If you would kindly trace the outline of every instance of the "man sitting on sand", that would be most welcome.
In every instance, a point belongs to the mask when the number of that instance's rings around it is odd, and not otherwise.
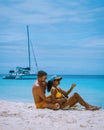
[[[53,103],[51,98],[50,97],[46,97],[45,94],[45,90],[47,85],[46,81],[47,75],[47,73],[43,71],[39,71],[37,77],[38,75],[38,77],[32,89],[32,94],[33,92],[34,101],[37,109],[38,108],[44,108],[55,109],[59,109],[60,107],[59,103]]]
[[[60,108],[63,109],[69,109],[67,108],[72,107],[77,103],[79,103],[87,109],[85,110],[96,110],[100,109],[100,107],[94,106],[93,106],[89,104],[85,101],[83,100],[81,96],[77,93],[75,93],[70,97],[69,98],[67,97],[68,95],[76,85],[77,84],[72,84],[71,88],[67,91],[62,90],[59,86],[60,82],[60,81],[62,78],[63,77],[53,76],[50,81],[48,81],[47,87],[48,91],[52,92],[51,93],[51,97],[53,101],[60,104]],[[66,99],[66,102],[62,102],[61,104],[58,100],[60,99],[61,100]]]

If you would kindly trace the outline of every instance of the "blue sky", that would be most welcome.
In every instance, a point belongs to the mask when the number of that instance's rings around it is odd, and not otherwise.
[[[26,26],[28,23],[29,27],[31,40],[33,45],[37,60],[39,69],[44,70],[48,72],[48,74],[104,74],[104,0],[64,0],[66,1],[60,0],[14,0],[0,0],[0,73],[8,73],[9,69],[14,69],[18,66],[26,67],[28,66],[27,43],[27,39]],[[36,69],[34,61],[33,56],[31,56],[32,71],[36,72]]]

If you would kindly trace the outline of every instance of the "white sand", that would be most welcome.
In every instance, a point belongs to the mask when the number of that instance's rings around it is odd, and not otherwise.
[[[57,111],[46,109],[36,109],[34,105],[35,104],[25,103],[12,102],[4,101],[0,101],[0,130],[104,130],[104,110],[93,111],[79,110],[57,110]]]

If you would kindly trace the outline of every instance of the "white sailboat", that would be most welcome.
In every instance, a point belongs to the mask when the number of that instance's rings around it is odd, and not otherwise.
[[[12,70],[9,71],[9,75],[3,76],[3,79],[22,79],[20,80],[25,79],[36,79],[37,74],[35,73],[36,74],[32,73],[31,72],[31,65],[30,52],[30,41],[29,32],[29,28],[27,24],[27,30],[28,44],[28,63],[29,61],[28,65],[29,63],[28,67],[25,68],[21,67],[16,67],[16,71]],[[34,54],[34,58],[37,70],[38,72],[38,67],[35,55],[35,52]]]

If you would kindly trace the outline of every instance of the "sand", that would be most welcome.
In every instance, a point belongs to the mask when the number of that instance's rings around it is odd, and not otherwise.
[[[34,103],[26,103],[14,102],[4,101],[0,101],[0,130],[104,130],[104,110],[101,109],[96,111],[87,111],[83,109],[73,110],[58,110],[40,109],[36,109]]]

